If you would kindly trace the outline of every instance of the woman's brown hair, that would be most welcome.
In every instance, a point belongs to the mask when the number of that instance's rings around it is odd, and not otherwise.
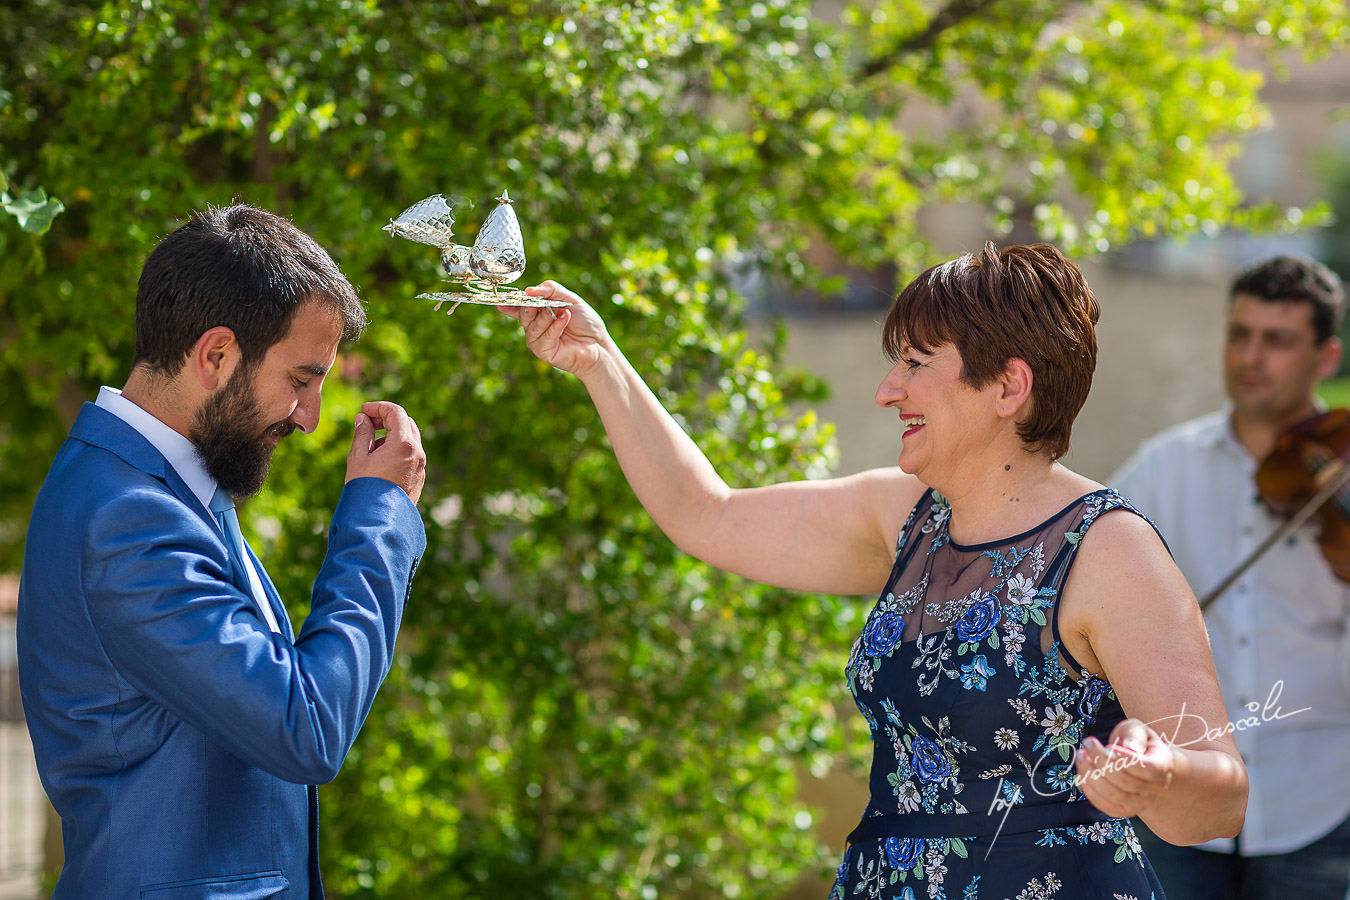
[[[1031,452],[1048,451],[1054,460],[1067,453],[1072,425],[1088,396],[1096,361],[1095,327],[1100,306],[1077,265],[1051,244],[1011,245],[1000,250],[988,241],[980,255],[968,254],[931,268],[909,283],[897,296],[883,325],[883,349],[894,363],[908,347],[925,353],[948,342],[956,347],[962,359],[962,381],[978,390],[1002,374],[1011,358],[1023,359],[1033,372],[1029,412],[1018,426],[1018,435]]]

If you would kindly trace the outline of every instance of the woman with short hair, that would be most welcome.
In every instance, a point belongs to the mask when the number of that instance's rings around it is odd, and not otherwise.
[[[873,733],[872,797],[844,856],[831,898],[1163,897],[1127,818],[1138,814],[1163,839],[1187,845],[1238,833],[1246,810],[1247,776],[1228,730],[1204,627],[1195,600],[1155,530],[1121,495],[1060,465],[1095,370],[1098,304],[1077,266],[1049,245],[986,247],[929,269],[900,291],[883,326],[883,346],[894,365],[875,393],[878,406],[896,411],[903,431],[898,466],[841,478],[730,489],[651,393],[586,302],[553,281],[528,290],[532,295],[567,300],[565,309],[502,308],[520,321],[533,353],[584,381],[627,478],[657,523],[682,549],[714,566],[779,587],[825,593],[878,595],[846,666],[848,686]]]

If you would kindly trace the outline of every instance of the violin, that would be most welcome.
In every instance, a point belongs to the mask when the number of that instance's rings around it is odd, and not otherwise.
[[[1273,513],[1287,519],[1257,549],[1199,603],[1204,610],[1271,547],[1289,536],[1311,518],[1318,520],[1318,547],[1336,578],[1350,584],[1350,410],[1337,408],[1311,417],[1295,425],[1279,437],[1273,450],[1258,466],[1255,479],[1261,499]]]

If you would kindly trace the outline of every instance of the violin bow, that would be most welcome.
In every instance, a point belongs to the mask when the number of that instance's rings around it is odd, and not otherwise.
[[[1339,466],[1334,475],[1297,511],[1284,523],[1270,534],[1255,550],[1198,603],[1202,613],[1238,579],[1271,547],[1290,536],[1310,518],[1343,487],[1350,482],[1350,464],[1338,459]]]

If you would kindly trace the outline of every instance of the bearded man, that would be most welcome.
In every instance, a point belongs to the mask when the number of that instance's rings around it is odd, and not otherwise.
[[[65,863],[54,898],[321,898],[317,845],[317,785],[334,779],[387,673],[413,573],[427,540],[416,506],[426,462],[416,423],[394,402],[367,402],[356,417],[343,494],[332,515],[327,555],[315,581],[309,613],[297,634],[267,572],[241,534],[233,502],[261,489],[278,441],[295,431],[312,432],[320,420],[320,390],[343,340],[359,336],[366,318],[355,291],[326,252],[293,224],[264,210],[239,204],[198,214],[159,243],[145,262],[136,298],[136,350],[124,389],[102,388],[95,403],[86,403],[43,484],[29,523],[19,595],[18,645],[21,692],[42,783],[62,821]]]

